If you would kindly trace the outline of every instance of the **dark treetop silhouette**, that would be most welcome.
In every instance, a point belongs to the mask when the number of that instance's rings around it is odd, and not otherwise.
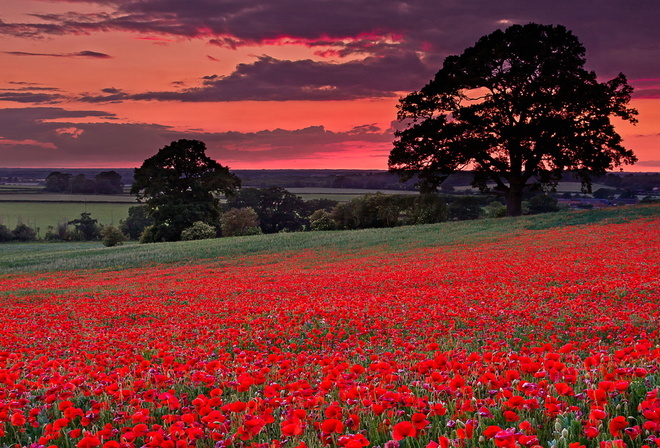
[[[405,128],[397,132],[388,163],[390,170],[399,174],[403,181],[419,174],[420,189],[433,190],[451,173],[469,167],[475,170],[474,186],[505,196],[508,216],[520,215],[523,189],[532,184],[555,185],[563,170],[573,170],[579,175],[585,191],[591,191],[591,176],[624,164],[632,164],[637,160],[632,151],[625,148],[610,120],[611,115],[635,123],[637,111],[627,107],[632,91],[623,73],[608,82],[598,83],[595,72],[585,70],[585,49],[577,38],[563,26],[513,25],[504,31],[498,30],[484,37],[460,55],[447,57],[442,68],[426,86],[400,100],[398,118]]]
[[[206,146],[202,141],[181,139],[170,144],[159,150],[157,154],[145,160],[142,166],[135,171],[131,193],[137,195],[138,200],[145,200],[150,215],[154,220],[149,241],[175,241],[180,239],[181,232],[197,221],[201,221],[218,227],[220,214],[218,194],[232,195],[240,186],[240,180],[226,168],[205,154]]]

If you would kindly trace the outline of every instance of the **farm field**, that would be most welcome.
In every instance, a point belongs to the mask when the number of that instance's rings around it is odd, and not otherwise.
[[[1,446],[103,448],[162,447],[398,447],[593,448],[656,447],[660,441],[659,349],[660,208],[636,207],[543,216],[369,231],[276,235],[197,242],[95,249],[85,245],[52,245],[62,261],[58,270],[48,263],[48,245],[26,245],[27,252],[45,257],[35,261],[20,257],[19,245],[7,245],[9,253],[0,254],[0,264],[13,256],[23,267],[0,276],[0,439]],[[108,258],[83,265],[95,269],[72,269],[97,256],[102,249]],[[167,254],[159,264],[157,250]]]
[[[18,222],[22,222],[34,228],[39,228],[39,233],[42,237],[49,226],[56,227],[59,222],[67,222],[80,217],[82,212],[91,213],[91,217],[98,220],[100,224],[111,224],[118,225],[120,219],[128,217],[128,209],[137,203],[95,202],[91,203],[79,202],[48,202],[26,201],[24,202],[0,202],[0,223],[4,224],[11,228],[15,227]]]
[[[350,200],[368,193],[375,193],[379,192],[385,194],[394,194],[413,195],[418,193],[416,191],[396,190],[379,190],[375,189],[371,190],[366,189],[318,188],[287,188],[288,191],[300,197],[304,200],[323,199],[328,199],[335,200],[339,202],[348,202]]]
[[[128,195],[106,195],[46,193],[41,186],[5,185],[0,185],[0,223],[12,228],[22,222],[34,228],[39,228],[39,235],[43,237],[49,225],[54,227],[61,222],[67,222],[80,217],[81,212],[88,212],[102,224],[112,224],[117,225],[119,221],[127,216],[129,207],[137,204],[134,196]]]

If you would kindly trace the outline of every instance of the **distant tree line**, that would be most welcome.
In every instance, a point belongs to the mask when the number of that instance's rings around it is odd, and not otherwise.
[[[197,221],[182,230],[179,239],[188,240],[289,232],[380,228],[488,218],[498,218],[506,215],[506,207],[501,199],[491,195],[399,194],[368,193],[343,203],[328,199],[305,200],[280,187],[271,187],[262,189],[250,188],[242,189],[222,205],[219,219],[213,222]],[[149,215],[147,205],[138,205],[129,208],[128,217],[120,221],[119,230],[128,238],[146,243],[154,242],[152,228],[154,221]],[[548,194],[529,194],[524,204],[525,214],[534,214],[558,211],[557,199]]]
[[[405,183],[399,183],[397,175],[380,170],[235,170],[234,172],[241,180],[243,185],[258,188],[274,186],[285,188],[342,188],[378,190],[397,190],[416,191],[416,177]],[[594,184],[601,184],[613,189],[640,191],[650,191],[660,186],[660,173],[625,173],[617,172],[599,176],[593,176],[592,180]],[[12,183],[35,182],[42,180],[53,171],[37,169],[14,169],[0,168],[0,184],[6,182]],[[474,174],[470,171],[460,171],[450,175],[441,185],[441,192],[452,192],[457,187],[471,186]],[[122,175],[123,183],[130,186],[133,169],[112,170]],[[567,171],[562,174],[563,181],[580,182],[579,176]],[[95,178],[96,173],[86,173],[87,177]]]
[[[57,226],[49,226],[43,239],[47,241],[96,241],[101,240],[105,246],[113,246],[121,244],[129,238],[119,229],[111,225],[102,225],[98,223],[98,220],[91,217],[91,213],[83,212],[80,217],[72,220],[58,223]],[[6,225],[0,224],[0,243],[7,242],[27,242],[39,240],[38,236],[39,228],[33,228],[24,223],[19,222],[14,230],[10,230]]]
[[[97,174],[93,179],[89,179],[83,174],[73,175],[56,171],[51,173],[46,177],[45,184],[45,191],[50,192],[80,194],[123,194],[124,183],[121,175],[115,171],[108,171]]]

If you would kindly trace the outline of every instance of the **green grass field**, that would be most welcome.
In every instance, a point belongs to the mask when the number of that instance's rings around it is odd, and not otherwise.
[[[485,219],[473,221],[448,222],[440,224],[364,230],[288,233],[184,242],[139,245],[134,243],[108,249],[99,242],[83,243],[12,243],[0,245],[0,272],[6,273],[26,271],[51,271],[81,269],[105,269],[114,270],[151,264],[189,263],[204,259],[224,258],[228,260],[248,254],[269,254],[294,255],[306,250],[340,251],[346,253],[374,250],[394,253],[409,248],[468,243],[483,241],[504,236],[515,238],[517,233],[530,229],[535,230],[566,226],[608,222],[623,222],[660,217],[660,206],[630,206],[583,211],[570,211],[515,218]]]
[[[60,222],[67,222],[80,217],[81,212],[91,213],[91,217],[98,220],[100,224],[118,224],[120,219],[127,217],[129,208],[136,203],[117,203],[51,202],[23,201],[25,202],[0,202],[0,223],[10,228],[14,228],[18,222],[22,222],[31,227],[40,229],[39,235],[43,236],[49,226],[55,226]]]

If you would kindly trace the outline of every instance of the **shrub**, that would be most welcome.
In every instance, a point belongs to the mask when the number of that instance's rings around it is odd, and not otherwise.
[[[181,234],[181,240],[185,241],[196,240],[208,239],[215,238],[217,235],[216,229],[212,226],[201,221],[195,221],[193,225],[183,230]]]
[[[61,239],[59,235],[55,230],[53,226],[48,226],[47,230],[44,236],[44,240],[49,241],[61,241]]]
[[[111,225],[107,225],[109,226],[104,226],[100,233],[102,240],[104,246],[109,247],[113,247],[118,245],[122,245],[124,241],[125,241],[129,238],[122,233],[120,229]]]
[[[0,242],[8,242],[14,239],[14,236],[10,229],[5,226],[6,225],[0,224]]]
[[[258,216],[255,210],[251,207],[244,207],[240,208],[232,208],[222,215],[220,219],[222,235],[226,237],[237,236],[243,236],[261,234],[262,232],[259,226]]]
[[[159,241],[156,238],[156,234],[155,229],[153,225],[150,225],[145,228],[142,232],[139,238],[139,243],[142,244],[151,243],[155,243]]]
[[[453,220],[472,220],[480,218],[483,212],[478,198],[474,196],[465,196],[456,197],[449,207],[448,211],[449,213],[449,218]]]
[[[77,241],[84,240],[84,235],[80,232],[76,230],[70,230],[67,222],[59,222],[56,227],[48,226],[44,239],[48,241]]]
[[[546,194],[539,194],[529,199],[529,214],[536,214],[560,211],[559,208],[557,199],[553,197]]]
[[[319,209],[314,212],[310,217],[310,226],[311,230],[315,231],[334,230],[335,226],[331,213],[323,209]]]
[[[425,193],[415,196],[411,196],[412,202],[409,208],[409,215],[408,224],[429,224],[447,221],[448,217],[448,210],[444,195]]]
[[[148,214],[148,208],[144,205],[140,205],[138,206],[133,206],[128,209],[128,215],[126,219],[120,221],[120,230],[131,239],[138,240],[146,228],[154,223],[153,219]]]
[[[14,239],[22,242],[33,241],[37,240],[37,231],[23,223],[19,223],[16,227],[12,232]]]
[[[75,227],[76,231],[82,234],[84,240],[91,241],[99,238],[100,234],[100,228],[98,224],[98,220],[91,218],[91,213],[85,212],[81,213],[81,217],[74,220],[68,222],[69,225],[73,225]]]
[[[505,217],[507,213],[507,210],[505,205],[498,201],[494,201],[487,205],[484,210],[486,217],[491,218],[496,218]]]

